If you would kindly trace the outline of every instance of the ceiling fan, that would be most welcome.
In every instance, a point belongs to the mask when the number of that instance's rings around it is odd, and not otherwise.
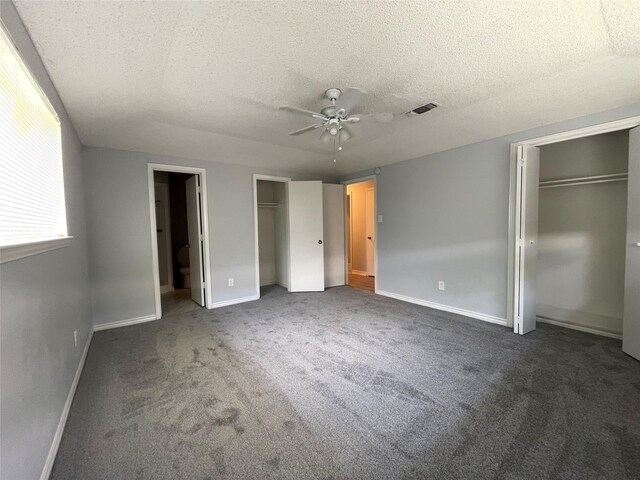
[[[289,134],[295,136],[322,128],[320,140],[328,144],[332,142],[337,143],[338,150],[342,150],[342,143],[353,137],[352,133],[345,124],[357,123],[363,120],[369,120],[379,122],[388,122],[393,120],[393,114],[389,112],[373,114],[351,114],[352,111],[357,104],[366,94],[362,89],[351,87],[343,91],[337,88],[330,88],[324,94],[331,104],[323,108],[318,113],[305,109],[287,105],[278,107],[279,109],[315,118],[319,123],[294,131]]]

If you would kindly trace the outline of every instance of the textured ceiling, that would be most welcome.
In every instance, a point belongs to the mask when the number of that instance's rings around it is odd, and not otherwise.
[[[245,2],[14,2],[39,51],[84,144],[324,174],[342,174],[391,163],[522,130],[640,101],[640,1],[488,1],[480,2],[281,1]],[[353,124],[354,138],[347,143],[336,165],[331,162],[330,148],[319,141],[319,131],[291,138],[287,133],[311,124],[306,118],[277,110],[277,105],[288,104],[319,110],[323,104],[322,92],[331,87],[359,86],[370,94],[357,113],[384,111],[403,112],[433,100],[443,106],[418,118],[399,117],[390,124]]]

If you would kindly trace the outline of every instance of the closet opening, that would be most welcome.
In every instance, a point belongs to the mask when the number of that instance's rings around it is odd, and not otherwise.
[[[513,218],[513,309],[514,331],[522,335],[534,329],[538,322],[551,324],[623,340],[623,351],[640,359],[640,306],[637,293],[640,282],[640,237],[640,143],[640,128],[633,128],[636,118],[626,123],[598,126],[525,142],[511,146],[514,159],[512,175],[515,187],[512,192]]]
[[[257,259],[257,282],[258,288],[257,297],[281,287],[289,290],[289,277],[290,273],[289,262],[288,178],[255,175],[254,180],[255,200]]]
[[[628,130],[609,133],[551,144],[540,147],[538,220],[538,256],[536,264],[536,320],[539,321],[621,339],[624,298],[628,157]]]
[[[155,166],[149,165],[149,172],[152,237],[152,252],[154,264],[154,284],[156,296],[156,316],[184,313],[208,306],[208,281],[209,276],[208,247],[208,235],[206,217],[206,195],[204,187],[204,171],[183,167]]]
[[[346,189],[346,234],[347,256],[346,269],[348,284],[353,287],[371,292],[375,292],[375,244],[376,240],[375,217],[375,182],[373,177],[365,180],[347,184]]]

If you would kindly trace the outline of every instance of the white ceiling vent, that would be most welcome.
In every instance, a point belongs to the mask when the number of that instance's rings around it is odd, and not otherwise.
[[[418,107],[412,110],[405,113],[405,115],[411,117],[423,114],[440,106],[438,103],[432,102]]]

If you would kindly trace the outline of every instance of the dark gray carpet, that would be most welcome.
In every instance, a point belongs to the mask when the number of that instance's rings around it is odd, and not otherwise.
[[[619,341],[546,325],[524,337],[513,334],[509,329],[393,300],[341,286],[322,293],[290,294],[280,288],[269,289],[260,301],[220,309],[169,316],[156,322],[95,333],[53,471],[52,479],[478,479],[501,478],[625,479],[640,478],[640,363],[622,353]]]

